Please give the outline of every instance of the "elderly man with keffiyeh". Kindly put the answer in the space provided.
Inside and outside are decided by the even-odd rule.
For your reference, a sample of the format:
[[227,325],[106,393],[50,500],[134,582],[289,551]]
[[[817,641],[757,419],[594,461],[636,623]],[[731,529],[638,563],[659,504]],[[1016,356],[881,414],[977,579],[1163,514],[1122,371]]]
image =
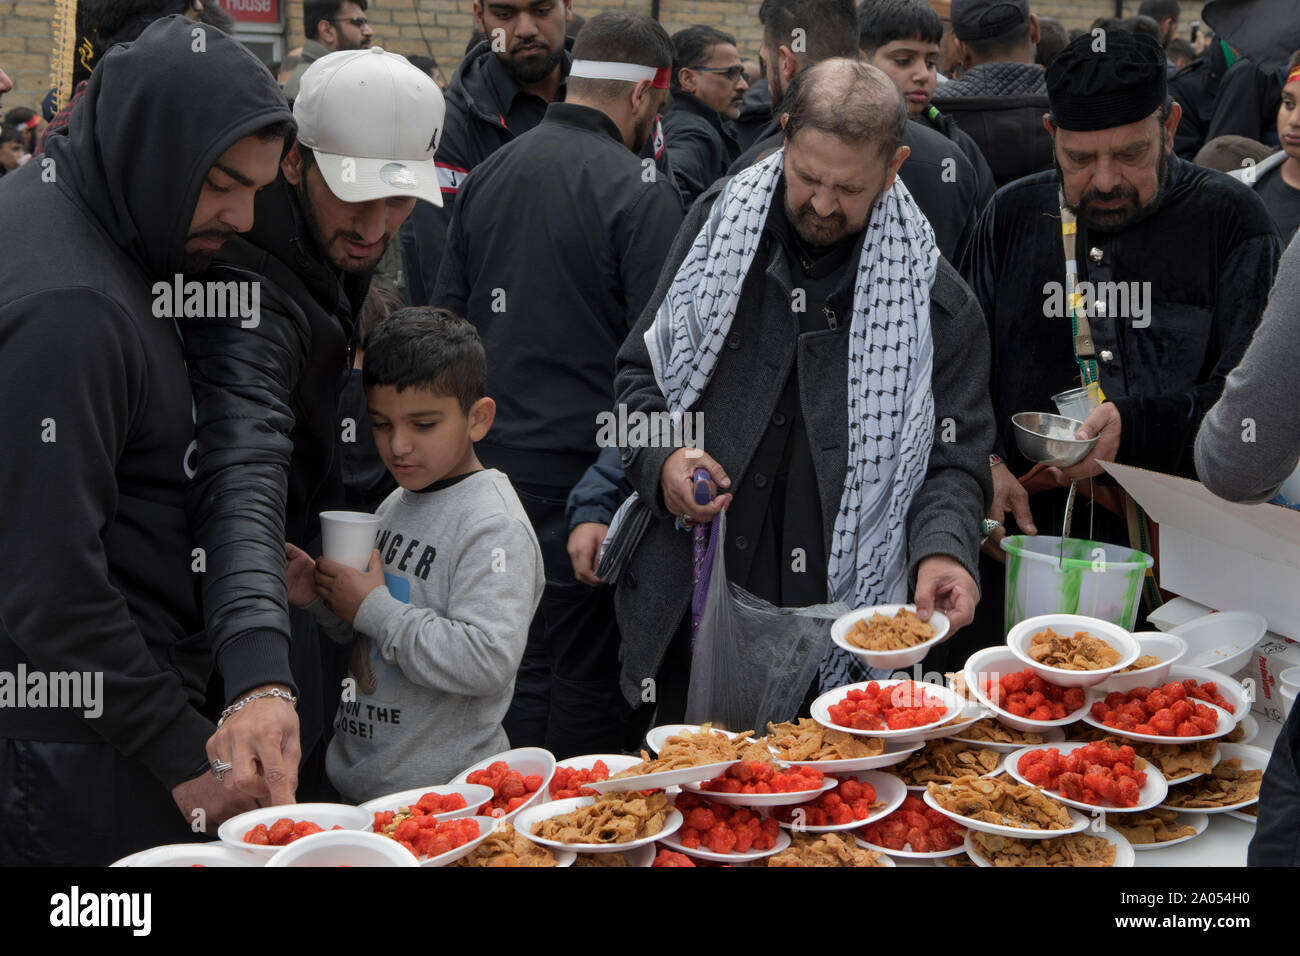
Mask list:
[[[729,580],[779,608],[842,602],[853,608],[915,600],[922,618],[942,609],[957,629],[971,620],[979,592],[975,580],[982,521],[992,494],[987,462],[995,428],[987,390],[989,346],[980,306],[954,269],[937,251],[930,225],[896,175],[909,150],[900,144],[908,113],[885,73],[853,60],[834,58],[801,73],[787,96],[782,150],[701,195],[680,230],[653,297],[619,355],[615,389],[628,412],[702,412],[705,438],[700,448],[628,447],[621,452],[627,476],[655,517],[618,582],[616,605],[624,637],[622,687],[630,703],[643,705],[652,679],[658,724],[680,718],[690,667],[691,537],[677,529],[728,509],[724,557]],[[831,648],[807,694],[864,678],[855,660]],[[719,494],[709,506],[694,504],[691,475],[707,467]]]

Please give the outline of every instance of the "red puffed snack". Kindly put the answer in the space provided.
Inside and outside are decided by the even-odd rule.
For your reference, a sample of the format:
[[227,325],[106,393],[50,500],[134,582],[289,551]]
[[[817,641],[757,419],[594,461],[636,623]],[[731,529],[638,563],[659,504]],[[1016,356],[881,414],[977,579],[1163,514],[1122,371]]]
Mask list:
[[1106,726],[1143,735],[1171,737],[1189,737],[1210,735],[1217,731],[1218,715],[1213,709],[1190,698],[1200,698],[1223,706],[1229,703],[1217,694],[1217,686],[1213,682],[1198,684],[1194,681],[1174,681],[1156,689],[1137,687],[1125,694],[1113,692],[1091,706],[1091,716]]
[[696,867],[695,863],[686,855],[661,847],[651,867]]
[[495,761],[484,770],[478,770],[468,775],[467,783],[490,786],[494,792],[494,798],[479,808],[477,815],[500,817],[521,807],[541,786],[543,779],[540,775],[532,774],[525,777],[502,761]]
[[909,794],[898,809],[886,817],[867,826],[860,831],[863,839],[875,845],[898,851],[908,850],[921,853],[938,852],[955,848],[964,842],[966,829],[919,799]]
[[776,808],[774,815],[781,821],[792,824],[797,823],[807,826],[826,826],[846,824],[867,818],[876,799],[876,791],[869,782],[862,782],[852,778],[843,778],[835,788],[823,794],[813,801],[795,806]]
[[790,793],[816,789],[822,786],[824,776],[822,772],[812,767],[802,765],[781,770],[773,764],[759,761],[747,761],[729,767],[723,775],[705,782],[700,788],[711,792],[753,794]]
[[[242,841],[254,845],[283,847],[309,834],[323,832],[323,828],[311,821],[295,821],[289,818],[280,818],[273,823],[269,829],[265,824],[259,824],[245,833]],[[331,829],[340,830],[344,828],[336,825]]]
[[762,817],[747,807],[716,804],[689,792],[683,792],[677,798],[676,807],[684,816],[684,825],[678,833],[679,843],[688,849],[702,849],[717,853],[742,852],[773,849],[780,829],[775,819]]
[[1127,745],[1117,747],[1105,742],[1094,742],[1063,755],[1057,748],[1036,749],[1022,756],[1017,763],[1017,771],[1031,784],[1058,792],[1067,799],[1097,805],[1107,801],[1119,808],[1133,807],[1139,802],[1141,786],[1146,782],[1146,773],[1136,767],[1138,759],[1132,747]]
[[830,719],[839,726],[862,730],[901,730],[938,722],[947,713],[947,706],[939,696],[925,692],[925,685],[912,681],[904,681],[889,687],[881,687],[877,681],[870,681],[864,689],[849,690],[845,697],[828,708]]
[[1077,687],[1064,688],[1045,680],[1030,668],[1019,672],[1002,674],[998,680],[984,680],[983,691],[993,703],[1014,716],[1029,720],[1046,721],[1062,720],[1083,706],[1086,700],[1084,689]]
[[548,787],[551,797],[556,800],[586,796],[599,796],[599,792],[583,785],[595,781],[604,781],[609,779],[609,768],[603,760],[597,760],[592,768],[557,767]]
[[431,814],[399,816],[396,822],[390,821],[381,831],[377,815],[375,831],[394,840],[404,846],[418,858],[439,856],[452,850],[479,836],[479,824],[474,818],[462,818],[438,821]]

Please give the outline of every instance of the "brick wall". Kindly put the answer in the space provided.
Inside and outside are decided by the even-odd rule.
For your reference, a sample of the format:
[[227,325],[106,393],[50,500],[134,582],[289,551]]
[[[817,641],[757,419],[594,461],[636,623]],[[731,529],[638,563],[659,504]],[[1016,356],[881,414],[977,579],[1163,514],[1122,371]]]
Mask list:
[[[367,11],[377,43],[396,53],[434,53],[448,79],[462,56],[473,27],[473,0],[372,0]],[[38,107],[49,86],[49,55],[53,44],[52,21],[54,6],[52,0],[0,0],[0,66],[15,82],[15,90],[4,97],[4,109],[21,105]],[[694,24],[712,25],[736,36],[742,55],[756,58],[761,40],[761,28],[757,18],[759,0],[660,0],[660,21],[670,33]],[[1086,27],[1096,17],[1114,15],[1114,0],[1031,0],[1031,10],[1041,15],[1055,16],[1069,28]],[[579,0],[574,6],[585,18],[609,10],[625,10],[649,15],[652,0]],[[292,48],[302,43],[302,0],[287,0],[285,49]],[[1127,0],[1126,7],[1130,14],[1136,10],[1137,0]]]

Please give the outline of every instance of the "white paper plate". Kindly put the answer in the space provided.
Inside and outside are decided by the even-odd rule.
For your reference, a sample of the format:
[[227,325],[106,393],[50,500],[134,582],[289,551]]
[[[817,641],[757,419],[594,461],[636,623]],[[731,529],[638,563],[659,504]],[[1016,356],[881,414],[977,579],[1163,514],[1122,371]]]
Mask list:
[[636,791],[660,789],[708,780],[723,774],[726,769],[742,761],[733,760],[640,775],[603,781],[595,781],[584,785],[600,793]]
[[[829,716],[829,707],[843,700],[851,690],[864,690],[870,682],[861,682],[835,688],[819,696],[811,705],[810,714],[821,725],[854,735],[878,738],[890,741],[911,741],[922,740],[925,731],[934,729],[960,715],[964,705],[963,699],[946,686],[934,684],[922,684],[925,693],[937,698],[948,706],[940,719],[916,727],[897,730],[860,730],[836,724]],[[910,678],[906,680],[887,680],[875,681],[882,690],[891,689],[900,684],[911,682]]]
[[1010,728],[1024,732],[1045,733],[1052,728],[1060,728],[1076,722],[1086,714],[1096,698],[1091,688],[1080,688],[1084,694],[1084,705],[1059,720],[1040,721],[1019,717],[994,704],[984,691],[981,679],[995,680],[1006,674],[1022,672],[1028,668],[1005,646],[994,646],[977,651],[967,660],[963,675],[967,685],[975,695],[980,705],[992,712],[997,720]]
[[687,783],[680,785],[683,791],[690,792],[720,804],[737,806],[764,807],[792,806],[812,801],[838,785],[838,780],[830,776],[825,776],[820,786],[814,789],[784,793],[762,793],[756,794],[716,792],[702,789],[702,783]]
[[[1121,835],[1112,829],[1108,829],[1100,833],[1090,833],[1089,835],[1100,836],[1116,847],[1116,855],[1114,868],[1133,867],[1136,863],[1136,857],[1133,846]],[[994,865],[980,854],[974,847],[972,833],[968,831],[965,847],[967,855],[980,867],[993,867]]]
[[1122,737],[1146,742],[1181,745],[1217,739],[1231,732],[1236,723],[1232,715],[1220,707],[1198,700],[1194,702],[1210,708],[1217,714],[1218,721],[1215,733],[1186,737],[1147,735],[1128,730],[1124,730],[1104,724],[1089,713],[1083,717],[1083,722],[1113,736]]
[[884,752],[876,756],[830,760],[785,761],[777,759],[777,763],[783,766],[805,765],[814,767],[827,774],[841,774],[852,773],[892,766],[905,761],[909,755],[924,746],[924,741],[917,740],[908,742],[886,741]]
[[362,831],[373,822],[373,815],[359,807],[332,803],[302,803],[259,808],[240,814],[225,821],[218,827],[218,836],[222,843],[244,851],[255,853],[264,858],[269,858],[284,847],[278,846],[267,846],[250,844],[243,841],[244,834],[259,824],[264,824],[269,828],[280,818],[289,818],[295,822],[310,821],[327,831],[336,825],[348,830]]
[[895,850],[866,841],[860,831],[855,836],[857,843],[862,847],[884,853],[899,859],[920,861],[941,859],[945,857],[962,854],[966,850],[962,844],[948,850],[940,851],[919,852],[910,850]]
[[540,837],[533,833],[533,825],[549,818],[569,813],[595,803],[598,797],[580,797],[555,801],[526,808],[514,823],[516,829],[525,834],[529,840],[549,848],[585,853],[602,853],[626,851],[661,840],[675,832],[682,826],[684,818],[675,808],[671,808],[661,830],[652,835],[621,843],[602,844],[584,843],[568,844]]
[[1196,828],[1193,834],[1172,840],[1151,844],[1130,843],[1134,851],[1157,850],[1162,849],[1186,842],[1204,833],[1209,825],[1209,817],[1204,814],[1184,814],[1180,812],[1174,826],[1180,826],[1190,825]]
[[[1150,761],[1144,761],[1146,766],[1142,769],[1147,778],[1140,788],[1138,803],[1132,807],[1118,808],[1108,800],[1096,805],[1064,797],[1059,791],[1041,787],[1046,794],[1067,806],[1089,811],[1100,809],[1108,813],[1138,812],[1156,807],[1165,799],[1168,787],[1164,777]],[[1034,786],[1018,771],[1018,762],[1023,756],[1038,750],[1053,749],[1039,746],[1025,748],[1007,756],[1005,764],[1006,772],[1018,782],[1027,786]],[[1054,746],[1063,756],[1090,744],[1086,742],[1070,742]]]
[[1240,745],[1248,745],[1253,743],[1260,731],[1260,726],[1253,714],[1247,713],[1238,723],[1238,727],[1244,729],[1244,735],[1242,739],[1231,742]]
[[[778,825],[791,830],[801,830],[812,833],[844,831],[857,829],[875,822],[894,812],[903,802],[907,795],[907,789],[899,778],[891,774],[874,771],[865,771],[854,774],[840,776],[849,777],[865,783],[870,783],[876,792],[876,802],[883,805],[869,812],[867,817],[844,824],[811,825],[794,821],[786,822],[778,818]],[[795,807],[791,815],[797,814],[798,807]]]
[[491,788],[483,785],[467,784],[449,784],[410,789],[375,798],[359,805],[364,810],[372,814],[414,805],[427,793],[436,793],[440,795],[460,794],[466,801],[466,807],[433,815],[435,820],[439,821],[475,815],[478,807],[492,798],[493,792]]
[[[1219,744],[1219,750],[1222,760],[1241,759],[1241,770],[1265,770],[1271,755],[1268,751],[1256,746],[1236,744]],[[1219,814],[1242,809],[1258,802],[1258,795],[1252,799],[1224,807],[1200,808],[1160,805],[1165,808],[1188,814]]]
[[196,843],[164,845],[137,852],[110,865],[113,867],[260,867],[266,863],[268,857],[232,847],[222,842]]
[[[611,776],[637,764],[641,762],[640,757],[617,754],[594,754],[581,756],[557,762],[556,775],[560,769],[582,770],[591,770],[598,761],[603,761],[608,768]],[[548,783],[542,803],[553,802],[556,798],[551,795],[551,788],[556,781],[554,773]]]
[[485,759],[463,771],[450,781],[453,784],[467,784],[469,775],[480,770],[486,770],[491,764],[501,761],[524,777],[535,774],[542,777],[542,784],[528,799],[524,804],[512,811],[495,818],[510,821],[521,811],[542,801],[547,793],[550,781],[556,765],[554,755],[542,748],[530,747],[514,749]]
[[[1226,816],[1246,822],[1253,826],[1257,825],[1257,816],[1253,816],[1238,810],[1231,810],[1226,812]],[[1199,817],[1205,820],[1208,827],[1208,816],[1200,813]]]
[[1028,829],[996,824],[975,820],[946,809],[939,805],[932,795],[928,792],[923,795],[923,802],[964,826],[969,830],[979,830],[994,834],[1023,839],[1040,839],[1066,835],[1084,830],[1089,826],[1089,819],[1079,811],[1066,807],[1072,824],[1068,829],[1044,830]]
[[774,847],[768,850],[752,850],[744,852],[719,853],[699,848],[693,849],[683,846],[679,841],[675,832],[667,837],[660,837],[660,841],[664,846],[688,856],[713,862],[732,863],[746,862],[777,854],[789,847],[792,841],[789,832],[780,829],[776,837]]

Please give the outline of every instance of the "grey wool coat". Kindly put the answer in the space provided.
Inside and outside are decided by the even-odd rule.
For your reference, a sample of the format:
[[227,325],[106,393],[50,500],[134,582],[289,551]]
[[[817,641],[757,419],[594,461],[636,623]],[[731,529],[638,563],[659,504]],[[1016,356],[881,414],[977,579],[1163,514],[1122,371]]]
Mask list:
[[[799,318],[791,312],[792,271],[781,243],[773,241],[761,297],[743,296],[710,382],[693,411],[703,412],[707,428],[704,450],[724,467],[735,489],[743,489],[747,470],[794,362],[798,362],[800,398],[821,499],[825,553],[830,554],[830,543],[847,471],[847,393],[849,324],[799,337]],[[934,348],[932,383],[936,418],[935,437],[925,480],[910,506],[908,521],[908,568],[913,585],[919,561],[931,555],[947,555],[959,561],[977,582],[980,524],[993,497],[988,457],[994,442],[994,420],[988,391],[989,339],[979,303],[953,267],[942,258],[932,287],[930,317]],[[674,447],[622,448],[622,463],[628,478],[655,515],[616,588],[615,606],[623,638],[621,687],[628,702],[639,706],[644,679],[655,677],[674,634],[690,607],[692,536],[675,529],[660,490],[660,473]],[[667,404],[656,382],[643,336],[726,180],[713,184],[692,207],[676,237],[652,298],[618,354],[614,392],[630,412],[664,412]]]

